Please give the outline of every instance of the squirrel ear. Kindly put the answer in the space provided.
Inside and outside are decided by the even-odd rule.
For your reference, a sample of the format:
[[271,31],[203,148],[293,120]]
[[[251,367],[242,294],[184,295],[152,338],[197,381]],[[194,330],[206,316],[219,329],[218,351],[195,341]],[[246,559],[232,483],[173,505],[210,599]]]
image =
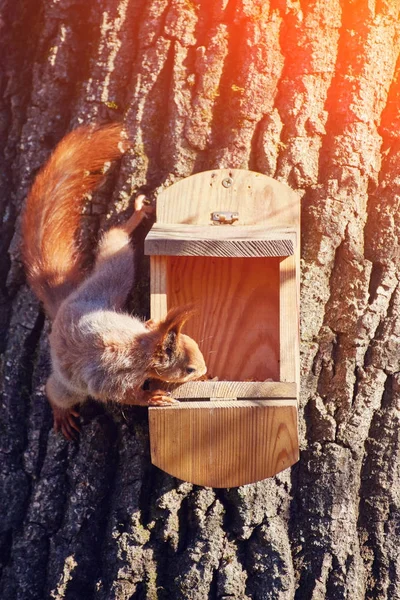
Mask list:
[[163,336],[161,340],[160,347],[161,347],[163,352],[164,352],[170,357],[175,354],[177,342],[177,334],[173,331],[168,331],[166,335]]
[[194,305],[190,304],[182,307],[177,307],[170,309],[167,315],[164,320],[159,323],[159,329],[161,332],[164,339],[167,335],[171,333],[177,336],[180,334],[182,328],[186,321],[190,318],[195,314],[196,310]]

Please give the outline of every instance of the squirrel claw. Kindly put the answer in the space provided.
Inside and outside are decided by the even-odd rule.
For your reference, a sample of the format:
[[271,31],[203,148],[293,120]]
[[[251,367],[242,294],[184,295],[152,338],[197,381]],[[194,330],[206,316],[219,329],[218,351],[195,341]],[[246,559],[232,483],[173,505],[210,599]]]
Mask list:
[[146,329],[151,330],[156,330],[159,324],[158,322],[152,319],[148,319],[150,320],[145,321],[144,326],[145,324]]
[[148,406],[167,406],[180,403],[179,401],[172,397],[170,393],[164,390],[157,390],[152,393],[148,400]]
[[53,428],[56,433],[60,431],[64,436],[67,440],[72,441],[76,440],[80,431],[79,424],[74,420],[79,416],[79,412],[75,409],[72,408],[68,409],[64,409],[53,405],[53,410],[54,424]]

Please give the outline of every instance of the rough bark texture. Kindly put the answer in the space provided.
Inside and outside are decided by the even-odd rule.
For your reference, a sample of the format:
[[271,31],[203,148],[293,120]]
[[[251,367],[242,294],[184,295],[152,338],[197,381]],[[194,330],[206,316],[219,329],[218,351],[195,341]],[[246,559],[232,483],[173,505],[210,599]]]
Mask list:
[[[125,0],[0,0],[0,92],[0,215],[0,327],[2,390],[0,413],[0,597],[5,600],[69,599],[278,600],[400,599],[400,324],[399,247],[400,225],[400,121],[399,0]],[[288,183],[302,196],[302,388],[300,412],[301,462],[275,478],[238,489],[211,490],[175,480],[150,465],[146,410],[86,404],[80,441],[72,445],[51,431],[51,415],[42,387],[48,372],[47,326],[37,302],[24,283],[19,254],[19,212],[35,173],[65,132],[83,122],[112,120],[123,115],[134,151],[123,159],[108,190],[94,199],[86,230],[96,231],[107,213],[122,212],[133,192],[142,187],[153,191],[200,170],[222,167],[251,168]],[[148,291],[145,279],[134,295],[136,311],[146,312]],[[95,235],[86,238],[93,247]]]

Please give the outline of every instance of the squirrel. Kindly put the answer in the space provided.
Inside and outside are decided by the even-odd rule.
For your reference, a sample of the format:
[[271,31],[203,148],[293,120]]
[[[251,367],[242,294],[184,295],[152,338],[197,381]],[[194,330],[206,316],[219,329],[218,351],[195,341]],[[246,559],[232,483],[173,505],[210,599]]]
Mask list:
[[168,405],[177,402],[166,390],[146,391],[142,389],[146,380],[155,379],[172,383],[181,383],[201,377],[207,370],[203,356],[196,342],[180,330],[193,312],[189,307],[172,308],[163,320],[144,322],[122,310],[135,280],[133,247],[130,242],[130,235],[142,221],[154,214],[154,208],[148,205],[143,194],[135,198],[133,215],[123,225],[111,227],[99,241],[94,267],[89,274],[84,273],[83,258],[76,240],[86,195],[100,185],[104,178],[103,169],[105,163],[119,157],[124,150],[120,124],[97,127],[81,126],[64,137],[36,178],[27,199],[22,219],[22,256],[29,285],[42,303],[52,325],[49,337],[52,371],[44,388],[53,411],[55,431],[61,431],[69,441],[75,438],[79,429],[77,421],[79,405],[89,396],[103,402],[110,400],[123,404],[151,406]]

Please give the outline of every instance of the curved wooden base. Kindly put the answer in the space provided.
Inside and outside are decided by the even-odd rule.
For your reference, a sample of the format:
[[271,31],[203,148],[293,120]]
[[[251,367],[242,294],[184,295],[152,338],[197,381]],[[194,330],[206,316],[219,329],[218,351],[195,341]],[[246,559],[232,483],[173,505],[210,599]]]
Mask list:
[[223,488],[234,487],[258,481],[274,475],[297,462],[299,456],[297,426],[297,400],[220,400],[222,401],[185,402],[169,407],[149,408],[151,456],[153,464],[175,477],[203,486]]

